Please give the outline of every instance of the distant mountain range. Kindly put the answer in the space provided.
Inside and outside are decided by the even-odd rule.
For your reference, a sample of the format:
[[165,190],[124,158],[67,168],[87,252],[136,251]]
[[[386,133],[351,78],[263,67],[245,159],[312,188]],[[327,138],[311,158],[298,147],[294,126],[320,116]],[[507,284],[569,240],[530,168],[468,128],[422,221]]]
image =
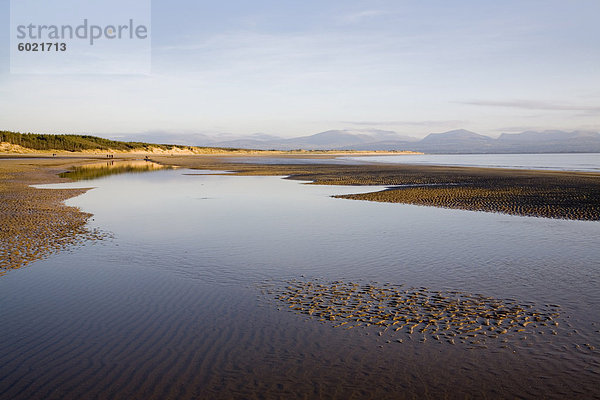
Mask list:
[[393,131],[373,130],[331,130],[312,135],[288,139],[284,138],[271,138],[266,140],[256,139],[243,139],[224,141],[213,143],[210,146],[225,147],[238,147],[258,149],[293,150],[297,149],[314,150],[341,150],[356,149],[378,143],[388,142],[401,144],[417,141],[419,139],[399,135]]
[[462,129],[439,133],[432,133],[422,139],[400,135],[393,131],[377,130],[331,130],[308,136],[289,138],[260,134],[236,138],[217,138],[202,134],[192,135],[151,134],[136,136],[120,136],[118,140],[137,140],[165,142],[189,145],[274,150],[292,150],[296,149],[319,150],[406,150],[430,153],[537,153],[570,152],[600,152],[600,133],[587,131],[529,131],[513,134],[502,133],[497,139]]

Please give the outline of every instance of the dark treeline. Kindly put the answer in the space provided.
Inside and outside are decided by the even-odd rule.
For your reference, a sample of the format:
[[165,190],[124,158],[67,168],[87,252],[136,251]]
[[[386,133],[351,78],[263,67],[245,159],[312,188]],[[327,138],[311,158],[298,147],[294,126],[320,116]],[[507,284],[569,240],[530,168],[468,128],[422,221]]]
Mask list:
[[126,151],[136,149],[160,148],[166,150],[174,148],[188,148],[188,146],[170,145],[152,144],[140,142],[126,142],[116,141],[88,135],[62,135],[22,133],[4,131],[0,131],[0,142],[5,142],[36,150],[61,150],[70,151],[93,150],[117,150]]

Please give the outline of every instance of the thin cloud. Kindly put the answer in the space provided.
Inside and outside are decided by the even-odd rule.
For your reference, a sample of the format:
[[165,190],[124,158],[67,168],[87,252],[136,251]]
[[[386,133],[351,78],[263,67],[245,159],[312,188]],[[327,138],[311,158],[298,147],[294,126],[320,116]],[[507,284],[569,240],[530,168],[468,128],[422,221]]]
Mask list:
[[393,121],[340,121],[341,123],[354,125],[361,126],[383,126],[396,125],[419,126],[436,126],[457,125],[461,125],[467,122],[463,120],[439,120],[417,121],[391,120]]
[[469,101],[455,102],[460,104],[480,106],[495,107],[514,108],[528,110],[560,111],[575,111],[582,112],[587,114],[592,113],[600,113],[600,106],[588,106],[565,104],[523,100],[507,101],[495,101],[478,100],[474,101]]
[[339,18],[340,22],[348,24],[360,22],[360,21],[381,15],[386,14],[381,10],[364,10],[359,12],[347,14],[344,15]]
[[518,133],[528,131],[542,131],[547,129],[543,128],[542,128],[538,126],[530,126],[522,125],[520,126],[510,126],[492,129],[491,131],[495,132],[506,133],[504,132]]

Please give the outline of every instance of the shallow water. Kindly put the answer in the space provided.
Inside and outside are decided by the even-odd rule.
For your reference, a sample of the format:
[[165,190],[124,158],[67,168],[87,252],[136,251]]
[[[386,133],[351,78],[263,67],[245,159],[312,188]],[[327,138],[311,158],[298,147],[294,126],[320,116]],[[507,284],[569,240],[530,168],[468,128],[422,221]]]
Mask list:
[[245,157],[223,158],[224,162],[256,164],[275,165],[293,165],[316,164],[336,164],[340,165],[357,164],[362,164],[361,157],[353,157],[355,158],[347,157],[325,158],[315,157],[317,158],[305,158],[299,157],[295,158],[291,157],[263,157],[260,156],[256,157]]
[[[91,226],[112,232],[115,238],[77,248],[0,278],[0,398],[20,399],[75,398],[163,399],[226,398],[463,398],[467,396],[497,398],[590,398],[600,396],[600,248],[600,223],[553,220],[415,206],[334,199],[330,195],[373,191],[373,187],[342,187],[307,185],[277,177],[190,175],[198,171],[164,170],[142,174],[111,175],[97,180],[52,187],[97,187],[67,202],[95,214]],[[534,332],[508,337],[507,342],[487,341],[486,348],[458,343],[454,345],[388,332],[380,336],[372,326],[347,330],[295,312],[260,289],[281,287],[292,279],[392,284],[446,291],[454,290],[535,304],[557,304],[562,307],[557,336]]]
[[338,159],[353,162],[372,162],[429,165],[466,166],[479,167],[502,168],[575,171],[600,172],[600,153],[558,153],[556,154],[439,154],[375,156],[353,157],[342,157]]

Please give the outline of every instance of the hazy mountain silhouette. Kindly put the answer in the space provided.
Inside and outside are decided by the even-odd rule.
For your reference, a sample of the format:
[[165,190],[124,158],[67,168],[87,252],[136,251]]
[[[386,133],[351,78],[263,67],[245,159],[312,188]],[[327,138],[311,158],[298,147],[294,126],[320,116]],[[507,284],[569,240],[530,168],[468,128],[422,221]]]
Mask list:
[[217,142],[213,142],[211,145],[222,147],[239,147],[261,149],[275,149],[279,150],[302,149],[312,150],[335,149],[353,149],[373,143],[388,141],[394,143],[419,141],[418,139],[406,136],[402,136],[392,131],[376,130],[331,130],[312,135],[288,139],[282,138],[272,138],[268,140],[246,139],[242,138],[235,140]]
[[528,131],[517,134],[508,134],[504,133],[497,139],[495,148],[501,152],[513,152],[528,148],[530,152],[600,152],[600,134],[596,132],[582,131],[575,131],[569,132],[553,130],[540,132],[534,131]]
[[475,133],[467,130],[460,129],[441,133],[434,133],[430,134],[420,141],[415,144],[420,151],[431,153],[451,153],[474,152],[488,152],[492,147],[494,142],[493,138]]
[[247,136],[224,135],[212,136],[205,134],[169,134],[158,132],[136,135],[120,135],[118,140],[140,140],[153,142],[222,147],[256,149],[291,150],[295,149],[316,150],[330,149],[335,150],[402,150],[419,151],[427,153],[537,153],[560,152],[600,152],[600,133],[588,131],[574,131],[570,132],[557,130],[541,131],[527,131],[513,134],[503,133],[497,139],[466,130],[461,129],[438,133],[432,133],[421,139],[400,135],[393,131],[377,130],[331,130],[307,136],[292,138],[286,138],[258,133]]

